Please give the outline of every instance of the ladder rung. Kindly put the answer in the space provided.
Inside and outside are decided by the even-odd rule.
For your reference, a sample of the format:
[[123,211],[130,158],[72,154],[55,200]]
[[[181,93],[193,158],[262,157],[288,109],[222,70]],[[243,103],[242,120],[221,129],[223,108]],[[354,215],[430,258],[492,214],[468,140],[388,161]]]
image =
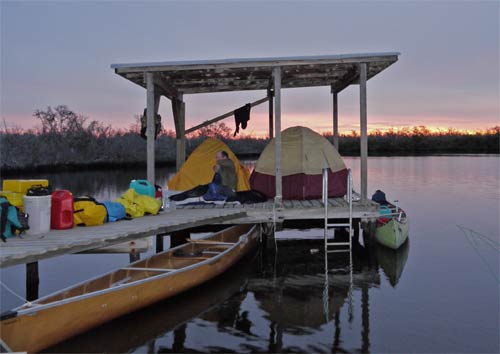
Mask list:
[[328,227],[349,227],[352,225],[348,223],[330,223],[332,224],[327,224]]
[[341,250],[327,250],[327,253],[336,253],[345,252],[349,252],[349,250],[347,249],[343,250],[345,249]]
[[350,246],[350,243],[348,242],[327,242],[326,245],[329,246]]

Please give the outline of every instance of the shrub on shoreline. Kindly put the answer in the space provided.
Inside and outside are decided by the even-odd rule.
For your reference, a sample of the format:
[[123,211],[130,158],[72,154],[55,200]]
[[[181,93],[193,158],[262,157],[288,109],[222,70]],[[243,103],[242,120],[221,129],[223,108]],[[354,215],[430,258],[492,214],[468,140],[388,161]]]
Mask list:
[[[146,155],[146,141],[138,135],[139,127],[136,125],[125,131],[115,130],[96,121],[87,122],[87,118],[76,114],[63,105],[53,109],[49,107],[44,111],[37,110],[34,115],[41,121],[41,127],[35,130],[7,129],[0,130],[0,153],[2,173],[16,171],[32,171],[50,169],[73,169],[83,167],[120,167],[145,165]],[[500,126],[473,134],[469,134],[450,129],[446,131],[432,132],[424,126],[395,130],[370,132],[368,139],[369,155],[397,155],[455,153],[500,153]],[[213,136],[225,142],[237,156],[258,156],[268,143],[270,139],[247,136],[232,137],[231,129],[223,123],[217,123],[199,130],[186,138],[186,150],[189,155],[206,137]],[[171,131],[162,131],[156,141],[155,151],[157,164],[175,164],[175,133]],[[344,134],[339,137],[339,151],[341,155],[352,156],[359,156],[359,135],[354,131],[350,134]],[[328,140],[333,141],[332,134],[323,134]]]

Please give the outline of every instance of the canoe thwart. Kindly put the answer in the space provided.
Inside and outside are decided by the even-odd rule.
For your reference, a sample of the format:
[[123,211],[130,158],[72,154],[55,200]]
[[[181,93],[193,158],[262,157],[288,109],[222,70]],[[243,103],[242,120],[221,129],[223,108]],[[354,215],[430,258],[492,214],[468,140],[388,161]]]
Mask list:
[[120,269],[125,270],[130,270],[145,271],[164,272],[171,272],[177,270],[177,269],[158,268],[154,268],[136,267],[125,267]]
[[189,238],[186,238],[187,242],[192,243],[208,244],[221,245],[233,245],[236,243],[232,242],[226,242],[207,240],[203,240],[201,239],[197,240]]

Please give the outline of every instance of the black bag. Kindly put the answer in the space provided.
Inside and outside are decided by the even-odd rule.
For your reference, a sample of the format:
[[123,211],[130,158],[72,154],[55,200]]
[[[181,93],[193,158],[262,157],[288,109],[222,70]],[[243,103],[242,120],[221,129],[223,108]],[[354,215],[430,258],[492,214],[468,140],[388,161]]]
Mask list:
[[260,203],[265,202],[267,201],[267,197],[262,193],[258,191],[254,190],[247,190],[249,191],[244,191],[236,192],[236,195],[228,198],[227,201],[230,202],[238,201],[242,204]]
[[52,190],[51,186],[43,187],[45,186],[39,185],[35,185],[28,189],[26,196],[45,196],[50,195],[52,194]]
[[169,199],[175,201],[182,201],[188,198],[199,197],[203,196],[208,191],[209,185],[207,184],[205,185],[200,185],[193,188],[187,191],[170,196]]
[[388,203],[386,199],[385,193],[383,191],[379,190],[378,190],[373,194],[372,199],[372,200],[380,204],[386,204]]

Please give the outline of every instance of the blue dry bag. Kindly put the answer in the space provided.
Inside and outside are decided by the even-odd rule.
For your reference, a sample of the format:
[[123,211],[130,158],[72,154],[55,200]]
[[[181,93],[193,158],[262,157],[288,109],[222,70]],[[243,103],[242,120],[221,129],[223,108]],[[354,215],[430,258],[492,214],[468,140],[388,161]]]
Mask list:
[[102,204],[106,207],[107,213],[107,217],[106,221],[109,222],[113,222],[126,218],[126,212],[125,208],[121,203],[109,201],[104,201]]

